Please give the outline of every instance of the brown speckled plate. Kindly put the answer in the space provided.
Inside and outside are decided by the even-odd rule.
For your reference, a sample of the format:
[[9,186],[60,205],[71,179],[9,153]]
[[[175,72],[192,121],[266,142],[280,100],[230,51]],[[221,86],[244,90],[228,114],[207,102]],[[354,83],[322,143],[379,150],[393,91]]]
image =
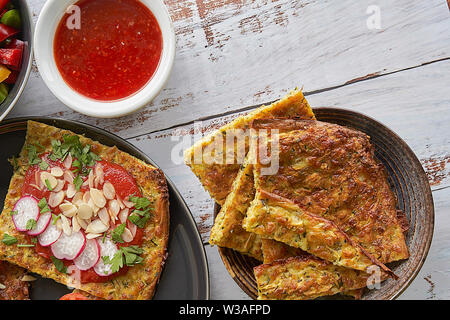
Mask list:
[[[356,112],[341,109],[329,108],[314,108],[314,112],[318,120],[341,125],[361,131],[369,135],[372,143],[375,147],[375,155],[386,168],[390,185],[398,200],[397,208],[407,214],[409,222],[409,230],[406,240],[411,255],[409,259],[393,263],[388,265],[400,279],[396,280],[390,279],[383,282],[379,290],[366,291],[361,299],[371,299],[384,300],[397,298],[411,283],[421,268],[425,260],[432,241],[434,226],[434,208],[432,195],[428,180],[420,162],[406,143],[396,134],[380,123],[366,116]],[[261,262],[230,249],[224,248],[219,248],[219,253],[227,269],[234,280],[251,298],[256,299],[257,295],[257,287],[253,272],[253,268]],[[216,204],[215,211],[215,216],[221,208]]]

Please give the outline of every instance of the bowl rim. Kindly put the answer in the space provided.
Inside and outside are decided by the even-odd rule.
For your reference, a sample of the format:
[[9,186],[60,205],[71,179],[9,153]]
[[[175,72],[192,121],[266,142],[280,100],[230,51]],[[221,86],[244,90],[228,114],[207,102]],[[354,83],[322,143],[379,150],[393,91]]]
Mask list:
[[9,105],[0,116],[0,122],[7,117],[7,116],[11,111],[17,103],[21,96],[28,82],[31,73],[33,62],[34,52],[33,54],[34,34],[34,26],[31,9],[27,1],[24,1],[20,4],[24,7],[22,9],[26,12],[27,16],[30,26],[30,34],[29,45],[28,62],[22,83],[20,83],[18,90],[15,96],[11,101]]
[[85,115],[100,118],[115,118],[128,115],[135,112],[149,104],[161,91],[168,81],[175,62],[176,48],[176,38],[172,20],[166,6],[162,0],[138,0],[153,13],[160,27],[163,40],[163,47],[159,65],[151,79],[139,90],[135,93],[122,99],[110,101],[95,100],[80,94],[69,86],[61,76],[55,62],[53,51],[54,34],[67,8],[71,5],[75,4],[80,0],[47,0],[42,9],[36,24],[34,35],[34,56],[40,74],[44,82],[57,99],[71,109]]

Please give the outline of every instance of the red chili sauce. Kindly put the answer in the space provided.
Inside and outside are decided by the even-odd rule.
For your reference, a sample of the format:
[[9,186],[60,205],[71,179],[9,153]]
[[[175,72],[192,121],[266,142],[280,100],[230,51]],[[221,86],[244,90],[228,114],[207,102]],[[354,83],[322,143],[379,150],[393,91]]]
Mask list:
[[[133,195],[140,197],[142,196],[141,192],[134,178],[121,166],[107,161],[99,161],[103,167],[105,181],[109,181],[114,187],[120,198],[126,200]],[[44,197],[49,201],[50,191],[46,188],[39,190],[33,186],[35,179],[35,175],[40,169],[38,165],[33,165],[26,172],[24,184],[22,188],[22,196],[30,195],[39,200]],[[85,271],[80,271],[81,279],[81,283],[97,282],[96,283],[106,282],[120,275],[124,274],[128,271],[128,267],[124,265],[119,271],[108,276],[99,276],[92,268]],[[143,237],[143,229],[137,228],[135,236],[131,242],[122,244],[118,242],[117,246],[129,246],[134,245],[141,246]],[[48,260],[53,255],[51,251],[50,247],[42,247],[38,241],[35,245],[35,251]],[[48,158],[48,154],[44,154],[41,158],[45,160],[49,165],[64,168],[62,161],[53,161]],[[59,207],[51,209],[52,213],[57,214],[61,213]],[[63,261],[67,266],[72,265],[72,261]],[[88,191],[83,189],[81,187],[81,191]],[[73,166],[71,169],[75,169]]]
[[161,30],[155,17],[149,9],[138,0],[81,0],[75,4],[80,8],[80,29],[76,28],[75,12],[64,16],[57,29],[54,40],[54,53],[56,64],[65,82],[73,89],[79,93],[93,99],[107,101],[118,100],[134,94],[147,84],[156,71],[160,61],[163,43]]

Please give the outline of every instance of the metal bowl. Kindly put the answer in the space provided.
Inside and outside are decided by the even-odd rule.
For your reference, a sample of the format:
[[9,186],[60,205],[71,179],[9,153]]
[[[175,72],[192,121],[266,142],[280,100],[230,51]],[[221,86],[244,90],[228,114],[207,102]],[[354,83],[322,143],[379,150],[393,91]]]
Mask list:
[[21,71],[16,82],[12,87],[6,99],[0,106],[0,121],[3,120],[16,104],[22,93],[26,85],[31,71],[32,64],[32,60],[33,26],[32,15],[26,0],[13,0],[14,5],[20,10],[22,23],[22,31],[20,35],[20,39],[25,42]]

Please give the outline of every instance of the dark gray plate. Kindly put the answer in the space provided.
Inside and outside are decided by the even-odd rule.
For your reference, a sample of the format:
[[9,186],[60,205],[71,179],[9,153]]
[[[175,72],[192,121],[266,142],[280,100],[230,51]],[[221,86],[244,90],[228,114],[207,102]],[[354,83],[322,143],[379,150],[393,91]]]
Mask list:
[[[368,291],[363,295],[362,299],[383,300],[395,299],[405,290],[414,279],[420,270],[426,258],[432,241],[434,226],[434,208],[432,195],[428,180],[420,162],[414,153],[400,137],[382,124],[369,117],[354,111],[332,108],[312,108],[318,120],[348,127],[365,133],[371,137],[371,141],[375,148],[375,156],[385,167],[391,188],[397,198],[397,207],[406,214],[409,222],[409,229],[406,240],[410,253],[409,259],[392,263],[387,266],[399,276],[398,280],[389,279],[383,282],[380,289]],[[219,253],[228,271],[237,284],[252,298],[256,299],[258,294],[256,280],[253,273],[253,268],[261,263],[254,259],[227,248],[219,248]],[[221,208],[216,204],[214,214],[216,215]],[[333,295],[333,299],[338,297]]]
[[[194,220],[187,206],[171,180],[167,178],[170,200],[170,232],[168,250],[168,256],[154,299],[165,300],[204,300],[209,299],[209,277],[207,260],[201,238]],[[30,118],[11,119],[0,123],[0,174],[0,213],[3,206],[4,199],[7,193],[12,173],[12,168],[7,159],[19,153],[24,143],[26,128],[26,120],[34,120],[61,128],[70,130],[78,134],[82,134],[107,146],[116,146],[121,150],[152,165],[157,166],[148,156],[129,143],[115,135],[93,126],[74,121],[46,118],[31,117]],[[49,279],[45,279],[38,277],[37,281],[33,282],[31,292],[31,299],[40,300],[54,300],[71,291],[70,289]]]

